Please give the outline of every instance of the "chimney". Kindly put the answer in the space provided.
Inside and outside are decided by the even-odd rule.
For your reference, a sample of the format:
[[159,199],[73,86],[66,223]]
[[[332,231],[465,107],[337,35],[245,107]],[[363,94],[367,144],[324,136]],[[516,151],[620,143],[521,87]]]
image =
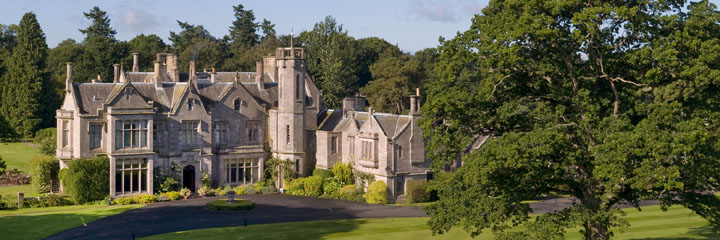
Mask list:
[[178,59],[177,55],[173,54],[167,54],[166,63],[167,67],[167,71],[170,76],[171,80],[174,82],[179,82],[179,75],[178,64]]
[[113,64],[114,74],[113,83],[117,83],[119,79],[119,66],[121,65],[117,64]]
[[189,61],[189,80],[195,80],[197,79],[196,72],[196,66],[195,61]]
[[410,99],[410,115],[420,115],[420,92],[419,88],[416,88],[416,92],[415,95],[411,96]]
[[140,71],[139,66],[139,53],[133,53],[133,63],[132,72],[138,72]]
[[67,62],[66,65],[66,89],[65,87],[66,92],[69,92],[71,90],[73,81],[72,78],[72,64],[71,62]]
[[357,95],[353,97],[347,97],[343,99],[342,109],[343,117],[347,117],[347,113],[353,111],[360,111],[364,110],[365,106],[365,98],[359,95]]
[[154,62],[154,78],[153,78],[156,83],[161,81],[160,78],[161,65],[160,61],[155,60],[157,61]]
[[98,74],[96,79],[92,79],[91,82],[91,83],[95,83],[102,82],[101,79],[101,75]]
[[265,90],[264,85],[264,80],[263,82],[264,74],[263,63],[262,61],[258,61],[257,63],[256,61],[256,68],[255,81],[258,88],[261,91]]
[[120,71],[119,69],[120,75],[118,81],[118,82],[123,83],[126,81],[126,76],[124,72],[124,68],[122,64],[120,66]]
[[215,83],[216,81],[216,74],[214,66],[212,69],[210,81],[212,82],[210,83]]

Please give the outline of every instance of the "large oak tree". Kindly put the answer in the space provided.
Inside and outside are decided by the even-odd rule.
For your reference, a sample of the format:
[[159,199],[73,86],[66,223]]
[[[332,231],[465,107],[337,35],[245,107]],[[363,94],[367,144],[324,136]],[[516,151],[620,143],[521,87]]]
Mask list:
[[[470,29],[442,43],[435,71],[438,79],[429,83],[428,98],[423,107],[423,128],[429,154],[438,170],[445,164],[461,159],[464,164],[454,173],[440,173],[434,186],[441,200],[426,209],[433,215],[429,223],[435,233],[442,233],[457,225],[474,235],[488,229],[507,239],[561,239],[567,228],[580,226],[586,239],[608,239],[612,237],[611,227],[628,225],[613,205],[623,202],[638,204],[641,199],[658,199],[662,207],[678,204],[687,207],[708,220],[715,230],[720,229],[720,199],[711,193],[720,187],[720,15],[707,0],[689,4],[681,0],[615,1],[571,0],[557,1],[535,0],[494,0],[473,19]],[[578,200],[570,208],[537,217],[537,221],[530,221],[528,204],[521,202],[552,193],[568,194]],[[472,144],[483,136],[490,136],[480,148]],[[506,231],[519,224],[525,224],[525,231]]]

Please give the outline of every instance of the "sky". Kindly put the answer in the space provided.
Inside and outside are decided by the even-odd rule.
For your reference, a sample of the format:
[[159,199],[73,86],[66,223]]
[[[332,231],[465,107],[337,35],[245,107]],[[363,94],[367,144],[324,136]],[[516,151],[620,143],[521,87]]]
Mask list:
[[412,52],[439,45],[438,37],[452,38],[459,32],[467,30],[470,26],[472,17],[488,4],[488,0],[364,0],[360,1],[342,0],[309,0],[305,1],[275,0],[236,1],[170,0],[141,1],[137,0],[98,1],[80,0],[76,1],[64,0],[25,0],[5,2],[0,10],[0,24],[17,24],[24,13],[31,11],[35,13],[42,28],[46,35],[48,46],[55,47],[60,41],[70,38],[80,41],[85,37],[77,30],[86,27],[91,23],[82,15],[95,5],[108,12],[111,26],[117,31],[116,38],[127,42],[138,34],[156,34],[169,44],[169,31],[180,32],[177,20],[196,25],[202,25],[212,34],[218,38],[228,34],[230,25],[234,19],[232,6],[242,4],[246,10],[253,10],[257,21],[261,22],[264,17],[275,24],[275,29],[278,34],[290,34],[291,28],[296,36],[302,31],[311,30],[315,23],[323,20],[325,16],[332,15],[352,37],[359,38],[375,36],[397,45],[404,51]]

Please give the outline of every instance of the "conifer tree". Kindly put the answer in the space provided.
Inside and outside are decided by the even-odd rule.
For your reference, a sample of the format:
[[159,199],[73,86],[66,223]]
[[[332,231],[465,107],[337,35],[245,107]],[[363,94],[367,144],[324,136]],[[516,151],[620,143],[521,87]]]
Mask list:
[[47,52],[48,48],[42,31],[34,13],[28,12],[23,17],[18,28],[17,43],[7,64],[8,69],[2,80],[2,102],[0,111],[10,127],[18,134],[22,136],[32,136],[33,132],[43,125],[48,125],[52,118],[49,114],[57,108],[53,102],[57,102],[50,85],[49,75],[46,69]]

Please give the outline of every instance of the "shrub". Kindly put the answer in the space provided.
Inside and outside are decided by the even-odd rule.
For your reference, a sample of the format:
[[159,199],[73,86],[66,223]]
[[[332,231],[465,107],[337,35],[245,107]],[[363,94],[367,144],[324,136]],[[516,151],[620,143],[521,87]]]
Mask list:
[[276,193],[277,191],[277,190],[274,185],[270,184],[272,185],[267,185],[263,187],[261,191],[263,192],[261,193]]
[[172,201],[177,200],[183,198],[183,196],[180,192],[176,191],[172,191],[160,194],[166,197],[170,200]]
[[242,195],[247,193],[244,190],[243,186],[239,185],[232,189],[234,190],[236,195]]
[[413,203],[428,202],[430,199],[430,194],[427,190],[427,180],[408,180],[406,184],[406,188],[407,198],[408,203]]
[[3,160],[1,156],[0,157],[0,175],[4,174],[5,171],[7,166],[6,165],[5,161]]
[[327,178],[323,180],[323,195],[327,197],[333,197],[334,194],[343,187],[344,183],[339,179],[336,177],[330,177],[332,178]]
[[322,177],[318,176],[312,176],[307,178],[306,178],[304,182],[304,192],[305,196],[310,196],[317,197],[323,194],[323,181]]
[[192,193],[188,188],[182,188],[180,191],[180,193],[183,197],[183,199],[188,199]]
[[323,178],[321,179],[325,179],[328,178],[333,177],[333,172],[329,171],[331,170],[321,169],[317,169],[313,170],[312,176],[319,176]]
[[144,194],[140,195],[136,195],[132,196],[132,201],[136,203],[143,204],[157,202],[157,198],[155,195],[149,194]]
[[258,193],[263,193],[262,190],[264,188],[265,184],[265,182],[261,181],[259,182],[257,182],[254,186],[255,191]]
[[109,160],[107,156],[99,156],[92,159],[77,159],[69,162],[68,167],[60,171],[59,175],[65,192],[71,196],[73,201],[80,204],[92,201],[105,199],[109,191]]
[[213,191],[215,192],[217,196],[225,196],[227,193],[227,191],[223,188],[218,187]]
[[57,141],[56,134],[56,128],[46,128],[37,131],[33,140],[33,143],[39,146],[40,150],[43,154],[50,155],[54,155],[56,151],[56,145]]
[[244,185],[242,186],[242,190],[244,194],[256,194],[255,186],[252,184],[247,184],[249,185]]
[[210,188],[206,186],[203,186],[197,190],[198,195],[202,197],[203,197],[207,196],[210,190],[211,190]]
[[236,199],[234,203],[230,204],[226,204],[226,199],[217,200],[211,201],[206,204],[206,207],[211,210],[218,211],[246,211],[255,208],[255,203],[251,201],[243,199]]
[[351,201],[362,202],[364,201],[363,197],[363,193],[362,189],[354,185],[347,185],[345,186],[344,186],[334,194],[333,194],[332,198],[343,200]]
[[333,175],[337,178],[339,179],[346,184],[350,184],[354,183],[353,178],[352,168],[351,168],[350,164],[338,163],[333,166],[332,171]]
[[160,191],[163,192],[177,191],[179,189],[180,185],[178,181],[172,177],[166,177],[164,181],[161,183],[160,187]]
[[302,196],[305,194],[304,190],[304,186],[305,178],[298,178],[290,181],[289,183],[285,183],[286,189],[287,194],[293,195]]
[[31,182],[34,190],[39,193],[45,193],[50,192],[52,187],[51,180],[53,179],[57,179],[59,168],[59,164],[58,160],[54,157],[47,155],[39,155],[31,159],[29,165],[29,171],[31,178]]
[[388,197],[387,186],[385,182],[383,181],[374,181],[368,188],[368,190],[363,196],[367,203],[376,204],[387,204],[388,202]]
[[207,173],[208,172],[203,171],[202,174],[201,182],[203,183],[203,186],[210,188],[212,184],[212,180]]
[[113,204],[118,205],[128,205],[133,204],[135,203],[132,197],[122,197],[120,198],[115,198],[112,202]]

